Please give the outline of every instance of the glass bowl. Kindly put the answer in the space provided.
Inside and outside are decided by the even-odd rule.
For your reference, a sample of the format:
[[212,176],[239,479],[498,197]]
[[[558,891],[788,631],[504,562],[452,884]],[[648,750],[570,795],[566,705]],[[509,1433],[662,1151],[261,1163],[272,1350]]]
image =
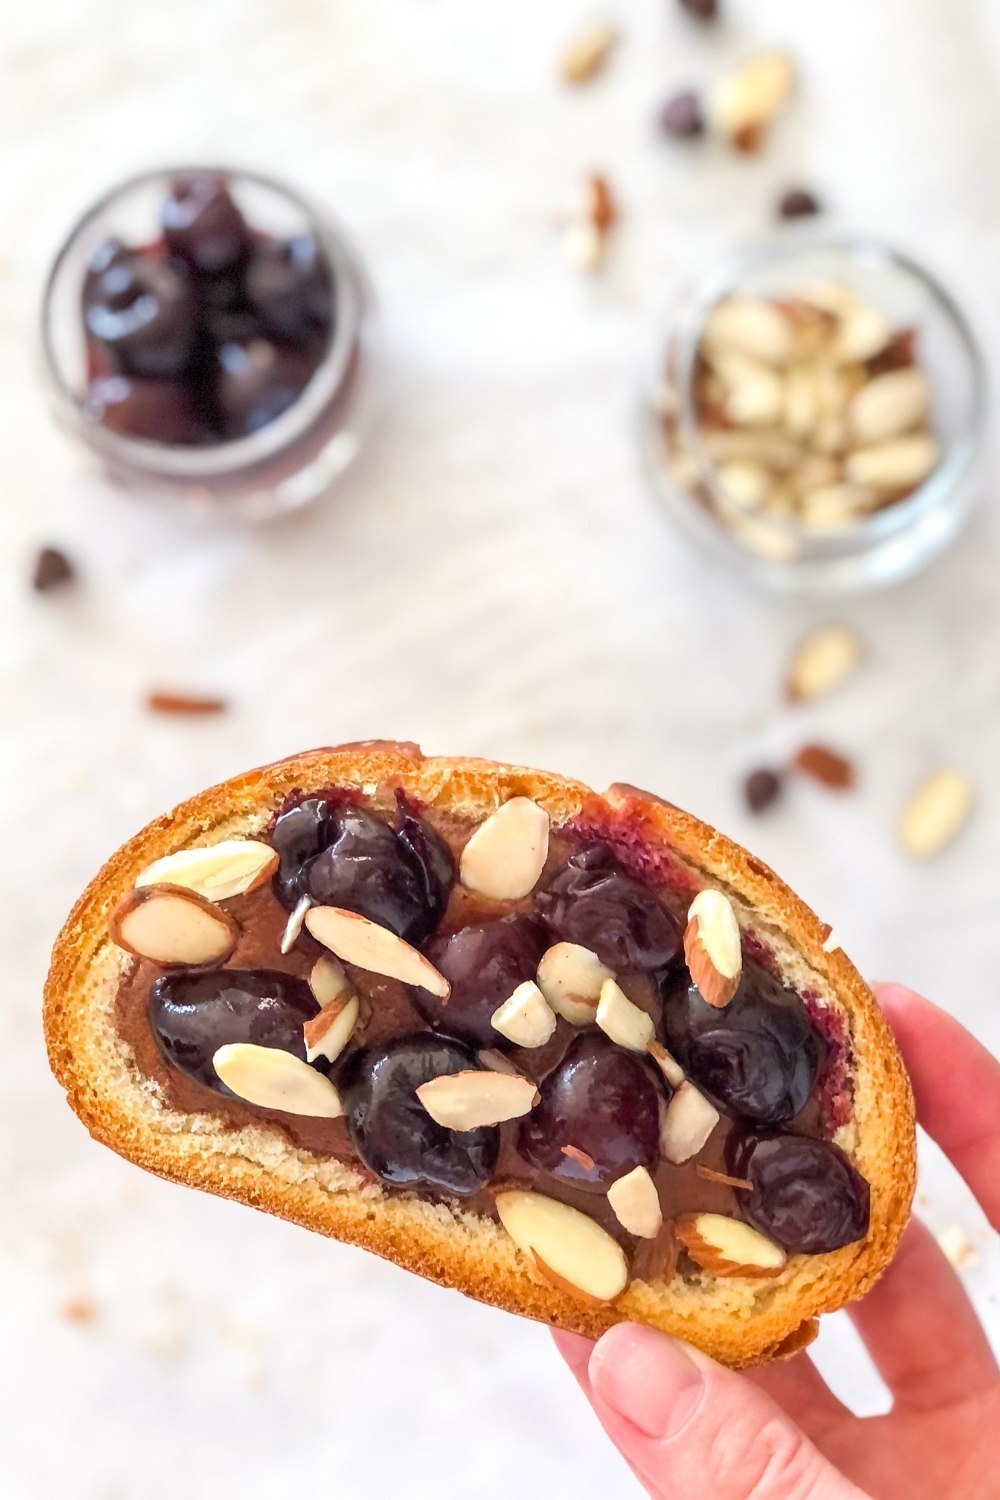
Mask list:
[[[253,172],[226,167],[186,167],[142,172],[111,189],[73,225],[57,253],[44,290],[41,321],[42,347],[50,400],[56,419],[98,459],[108,477],[131,493],[163,499],[199,511],[251,519],[267,518],[302,506],[325,494],[357,457],[369,427],[372,412],[370,368],[376,331],[373,293],[365,269],[342,230],[289,186]],[[89,365],[81,311],[82,282],[96,248],[113,236],[133,246],[152,245],[161,235],[159,211],[173,179],[195,172],[222,175],[253,231],[280,238],[311,232],[325,252],[335,284],[336,316],[329,344],[303,390],[285,411],[250,435],[195,445],[165,443],[115,432],[88,413],[84,404]]]
[[[640,416],[640,438],[645,470],[656,498],[673,519],[715,556],[757,582],[782,591],[820,594],[882,586],[912,575],[953,540],[978,496],[976,461],[981,443],[987,393],[983,357],[967,320],[944,286],[908,256],[874,241],[848,239],[763,246],[740,256],[709,277],[676,306],[656,352],[654,373],[643,385]],[[723,298],[750,297],[780,302],[823,286],[843,289],[883,314],[895,332],[916,331],[916,361],[928,376],[931,392],[930,428],[939,448],[933,469],[903,497],[873,506],[862,514],[806,524],[800,513],[772,510],[751,493],[735,493],[720,482],[719,463],[705,448],[714,445],[699,417],[696,390],[707,322]]]

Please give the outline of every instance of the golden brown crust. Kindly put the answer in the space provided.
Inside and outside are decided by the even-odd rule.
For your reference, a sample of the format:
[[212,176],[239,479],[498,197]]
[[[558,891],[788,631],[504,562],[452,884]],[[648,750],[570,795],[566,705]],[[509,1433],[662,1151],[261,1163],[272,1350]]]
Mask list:
[[[912,1093],[891,1033],[867,986],[842,952],[823,949],[830,930],[767,867],[735,843],[665,801],[621,783],[602,797],[580,783],[538,771],[481,760],[424,757],[415,745],[375,741],[313,751],[241,775],[198,795],[146,827],[112,856],[77,902],[56,944],[45,993],[45,1027],[51,1065],[73,1108],[96,1138],[153,1173],[253,1205],[317,1231],[356,1244],[479,1300],[593,1337],[623,1318],[643,1321],[689,1340],[734,1367],[794,1353],[813,1337],[816,1315],[862,1295],[885,1269],[905,1225],[914,1188],[915,1135]],[[872,1187],[872,1225],[866,1241],[823,1256],[793,1257],[781,1277],[767,1282],[672,1279],[668,1284],[634,1282],[613,1306],[588,1305],[544,1282],[498,1226],[483,1217],[383,1191],[349,1168],[292,1147],[279,1129],[264,1125],[236,1129],[212,1115],[182,1116],[164,1106],[155,1087],[139,1075],[114,1031],[114,999],[123,961],[107,937],[108,912],[149,862],[182,847],[261,828],[288,792],[333,785],[406,790],[422,802],[479,818],[513,794],[539,800],[557,825],[579,817],[597,822],[627,818],[654,846],[677,854],[693,875],[722,885],[773,947],[785,971],[845,1021],[852,1049],[855,1139],[844,1143]]]

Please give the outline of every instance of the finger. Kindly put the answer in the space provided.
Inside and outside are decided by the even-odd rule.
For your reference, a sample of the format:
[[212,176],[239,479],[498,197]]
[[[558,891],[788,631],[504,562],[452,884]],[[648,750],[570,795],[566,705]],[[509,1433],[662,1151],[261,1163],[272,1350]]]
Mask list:
[[589,1365],[591,1400],[603,1426],[655,1496],[682,1500],[790,1500],[864,1500],[862,1492],[834,1470],[784,1412],[754,1385],[688,1346],[642,1325],[620,1324],[604,1335],[596,1346]]
[[888,1270],[867,1296],[848,1310],[875,1363],[898,1403],[913,1409],[932,1409],[978,1394],[997,1380],[997,1363],[966,1291],[930,1232],[917,1221],[912,1221]]
[[557,1349],[577,1381],[581,1389],[589,1399],[590,1387],[588,1370],[589,1360],[595,1346],[592,1341],[574,1333],[552,1328],[551,1333]]
[[788,1360],[777,1361],[764,1367],[746,1372],[746,1377],[781,1407],[811,1438],[822,1446],[821,1437],[829,1428],[853,1417],[850,1409],[840,1401],[826,1383],[810,1356],[803,1352]]
[[1000,1230],[1000,1063],[953,1018],[917,994],[896,984],[876,986],[876,995],[894,1031],[913,1083],[919,1121],[944,1151],[971,1188],[994,1227]]

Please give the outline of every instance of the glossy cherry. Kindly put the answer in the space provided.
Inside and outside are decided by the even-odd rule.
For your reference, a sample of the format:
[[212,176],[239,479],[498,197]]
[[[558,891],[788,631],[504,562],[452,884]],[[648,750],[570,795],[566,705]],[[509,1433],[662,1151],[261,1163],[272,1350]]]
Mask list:
[[190,361],[196,338],[196,306],[192,287],[183,269],[165,260],[137,251],[126,251],[109,242],[99,248],[84,280],[84,320],[89,336],[99,342],[117,366],[128,373],[156,377],[177,376]]
[[207,973],[181,972],[161,976],[152,983],[149,1000],[151,1030],[166,1061],[194,1080],[222,1094],[228,1093],[215,1071],[211,1060],[219,1047],[233,1043],[251,1043],[286,1051],[305,1061],[302,1024],[316,1013],[318,1005],[306,981],[287,974],[264,970],[219,970]]
[[815,1254],[829,1252],[862,1238],[868,1231],[870,1214],[870,1190],[868,1182],[856,1171],[842,1151],[830,1143],[802,1136],[783,1134],[736,1133],[730,1141],[727,1156],[730,1172],[752,1183],[752,1192],[739,1194],[742,1211],[750,1222],[792,1254]]
[[421,989],[413,990],[413,999],[428,1022],[487,1047],[505,1047],[509,1045],[491,1026],[491,1015],[524,980],[533,979],[549,940],[542,924],[530,917],[513,915],[465,927],[456,932],[435,937],[425,950],[430,961],[451,982],[452,990],[446,1002]]
[[164,238],[171,251],[188,263],[198,275],[216,276],[233,268],[244,258],[249,248],[250,238],[246,222],[230,193],[224,177],[216,173],[199,172],[181,175],[174,179],[161,211]]
[[594,843],[570,857],[537,894],[536,908],[560,939],[577,943],[591,950],[616,972],[653,972],[674,963],[681,950],[681,933],[678,923],[643,884],[624,873],[606,844]]
[[332,327],[334,300],[332,276],[328,260],[314,235],[302,234],[291,239],[266,241],[255,248],[246,271],[246,291],[249,302],[265,328],[275,335],[305,347],[315,347],[328,341]]
[[215,347],[211,360],[209,378],[223,433],[226,437],[236,438],[250,435],[273,422],[294,404],[314,373],[315,364],[300,351],[275,344],[262,336],[229,340]]
[[87,417],[122,435],[167,444],[193,444],[209,440],[211,436],[207,413],[194,392],[182,380],[146,378],[116,374],[95,378],[89,383],[83,409]]

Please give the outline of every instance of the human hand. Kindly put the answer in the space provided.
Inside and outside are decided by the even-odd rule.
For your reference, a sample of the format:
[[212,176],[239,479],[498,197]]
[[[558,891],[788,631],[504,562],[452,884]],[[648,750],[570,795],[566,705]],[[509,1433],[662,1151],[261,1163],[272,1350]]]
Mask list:
[[[651,1496],[669,1500],[941,1500],[1000,1500],[1000,1371],[965,1290],[929,1232],[915,1220],[907,1229],[893,1263],[873,1290],[849,1311],[893,1397],[892,1410],[884,1416],[859,1419],[834,1396],[807,1354],[740,1376],[686,1345],[644,1326],[619,1324],[594,1344],[575,1335],[555,1332],[556,1343],[609,1435]],[[1000,1230],[1000,1064],[953,1019],[909,990],[888,984],[877,991],[911,1075],[920,1122],[968,1182],[995,1229]]]

